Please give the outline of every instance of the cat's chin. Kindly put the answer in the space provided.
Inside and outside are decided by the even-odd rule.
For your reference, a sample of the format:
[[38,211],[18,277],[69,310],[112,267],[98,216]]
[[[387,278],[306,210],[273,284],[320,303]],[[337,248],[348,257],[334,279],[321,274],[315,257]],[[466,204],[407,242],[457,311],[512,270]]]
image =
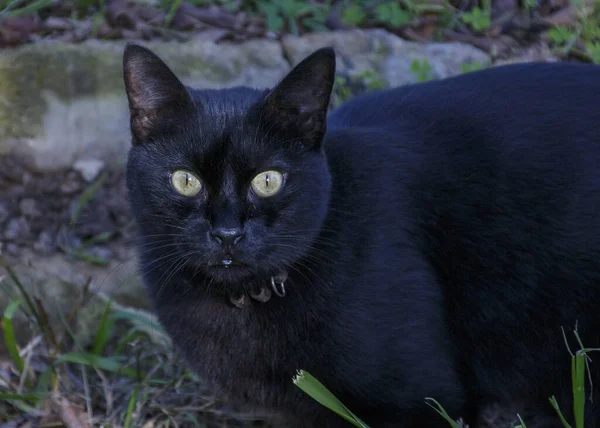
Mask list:
[[213,280],[219,283],[234,284],[249,278],[255,273],[253,269],[246,265],[238,264],[234,264],[227,266],[219,265],[215,264],[207,267],[206,274]]

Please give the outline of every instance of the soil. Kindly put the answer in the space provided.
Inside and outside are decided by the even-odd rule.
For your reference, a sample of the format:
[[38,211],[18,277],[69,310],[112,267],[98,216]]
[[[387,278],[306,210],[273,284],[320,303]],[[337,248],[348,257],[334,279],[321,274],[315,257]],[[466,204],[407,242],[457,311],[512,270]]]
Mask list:
[[[576,23],[577,11],[569,0],[494,0],[490,2],[489,23],[481,26],[468,23],[468,15],[480,6],[480,2],[473,0],[426,1],[432,12],[414,13],[400,24],[395,24],[391,16],[380,18],[374,6],[364,6],[360,21],[347,20],[347,1],[333,0],[330,8],[325,9],[323,0],[309,0],[304,11],[293,19],[274,1],[266,0],[251,6],[252,2],[231,1],[199,2],[176,2],[177,9],[162,8],[160,2],[106,0],[85,2],[67,1],[53,2],[37,9],[32,7],[24,14],[17,9],[0,15],[0,48],[10,48],[44,39],[75,43],[94,38],[107,40],[120,39],[143,41],[156,40],[182,41],[200,38],[217,42],[237,43],[256,38],[279,39],[287,34],[301,35],[309,32],[358,28],[383,28],[405,39],[422,42],[437,41],[461,41],[482,49],[495,58],[503,58],[516,48],[525,48],[547,38],[546,31],[556,25],[571,26]],[[578,41],[571,54],[578,60],[591,61],[590,55],[580,53],[586,49],[583,41]],[[21,7],[32,6],[33,0],[19,2]],[[265,15],[264,5],[270,5],[271,15]],[[274,28],[273,19],[280,22]],[[322,17],[318,11],[325,11]]]
[[[12,157],[0,157],[0,251],[17,258],[28,249],[41,256],[45,256],[60,252],[101,265],[113,257],[118,246],[131,245],[134,235],[132,220],[126,193],[124,170],[109,170],[101,172],[95,183],[88,183],[77,170],[63,170],[55,172],[38,172],[30,170],[22,163]],[[91,194],[92,199],[85,204],[85,193]],[[91,192],[98,185],[97,191]]]

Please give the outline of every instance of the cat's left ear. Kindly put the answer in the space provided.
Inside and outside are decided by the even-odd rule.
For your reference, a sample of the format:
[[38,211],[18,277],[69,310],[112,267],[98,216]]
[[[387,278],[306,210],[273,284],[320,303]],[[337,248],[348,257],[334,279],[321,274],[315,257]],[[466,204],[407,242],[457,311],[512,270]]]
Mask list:
[[267,95],[263,105],[271,119],[277,121],[280,126],[300,134],[302,138],[314,146],[319,146],[326,130],[326,117],[335,76],[335,54],[333,48],[328,47],[317,50],[294,67],[290,73]]
[[170,132],[178,126],[183,116],[193,112],[195,108],[193,100],[183,84],[160,58],[147,48],[133,44],[128,44],[125,50],[123,58],[123,67],[124,81],[130,109],[131,130],[134,144],[139,144],[147,142],[160,132]]

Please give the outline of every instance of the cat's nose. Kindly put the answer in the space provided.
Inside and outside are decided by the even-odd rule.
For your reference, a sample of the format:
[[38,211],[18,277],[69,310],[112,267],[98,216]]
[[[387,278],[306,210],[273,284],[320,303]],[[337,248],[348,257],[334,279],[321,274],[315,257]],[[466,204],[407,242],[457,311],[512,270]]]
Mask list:
[[241,240],[245,234],[244,230],[239,228],[218,228],[210,231],[211,237],[215,240],[220,244],[224,246],[233,246],[237,244]]

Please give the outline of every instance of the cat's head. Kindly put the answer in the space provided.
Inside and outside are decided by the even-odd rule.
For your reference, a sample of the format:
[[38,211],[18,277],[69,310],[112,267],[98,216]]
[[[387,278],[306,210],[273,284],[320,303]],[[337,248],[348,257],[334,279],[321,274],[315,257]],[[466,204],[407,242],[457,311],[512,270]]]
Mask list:
[[168,278],[172,272],[184,270],[226,287],[233,286],[246,279],[277,274],[304,256],[324,223],[330,192],[330,177],[322,145],[326,127],[326,115],[335,73],[335,57],[332,49],[326,48],[316,51],[299,64],[271,90],[262,91],[239,87],[225,90],[196,90],[185,87],[164,62],[148,49],[129,44],[124,53],[124,79],[131,115],[132,146],[127,167],[127,180],[132,208],[142,236],[140,249],[144,272],[153,270]]

